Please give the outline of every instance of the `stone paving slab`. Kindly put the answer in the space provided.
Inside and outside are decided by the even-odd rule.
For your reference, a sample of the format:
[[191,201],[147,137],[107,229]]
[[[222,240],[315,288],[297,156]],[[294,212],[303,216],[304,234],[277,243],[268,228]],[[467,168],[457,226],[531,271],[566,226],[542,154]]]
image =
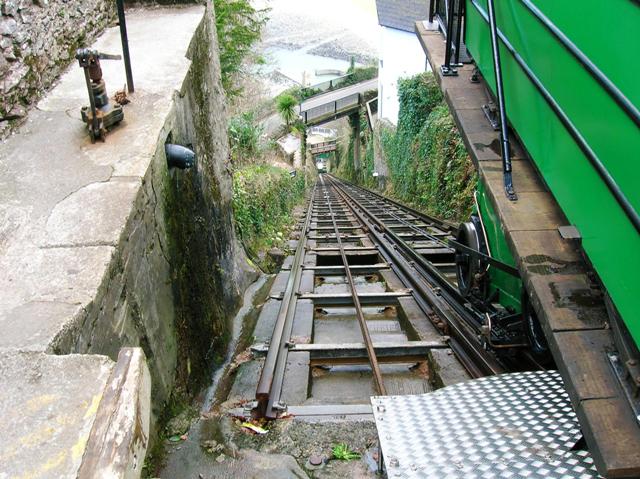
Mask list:
[[0,429],[5,437],[0,443],[0,479],[20,477],[39,478],[75,478],[82,459],[83,453],[107,382],[115,363],[105,356],[70,355],[57,356],[34,352],[19,352],[0,351],[0,382],[2,389],[0,396]]
[[[130,240],[124,232],[130,230],[135,237],[137,228],[127,227],[143,194],[144,178],[167,133],[165,124],[174,110],[174,99],[182,89],[191,62],[186,57],[193,35],[203,16],[203,6],[170,8],[127,9],[127,23],[136,90],[125,107],[125,120],[107,135],[106,143],[91,143],[79,111],[88,101],[83,72],[74,61],[17,132],[0,144],[0,329],[0,429],[6,434],[0,446],[0,479],[19,477],[42,478],[76,478],[99,408],[106,417],[114,417],[101,400],[115,363],[105,356],[72,354],[61,356],[46,353],[73,353],[79,348],[70,341],[59,347],[58,338],[65,336],[88,312],[109,281],[118,247]],[[133,430],[145,435],[137,453],[143,453],[139,462],[125,467],[140,467],[147,443],[149,387],[132,382],[131,393],[139,396],[139,407],[146,411],[146,420],[116,428],[123,447],[130,448],[125,436]],[[103,61],[102,66],[110,98],[126,83],[122,61]],[[91,47],[107,53],[120,53],[121,47],[118,27],[111,27]],[[140,367],[146,370],[144,355],[138,351]]]

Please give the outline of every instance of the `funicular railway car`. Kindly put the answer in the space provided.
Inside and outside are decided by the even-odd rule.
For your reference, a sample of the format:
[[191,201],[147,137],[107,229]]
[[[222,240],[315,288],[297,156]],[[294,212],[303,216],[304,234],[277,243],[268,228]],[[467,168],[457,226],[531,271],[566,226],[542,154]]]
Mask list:
[[[640,279],[640,64],[628,53],[640,50],[640,3],[633,0],[611,0],[605,4],[595,1],[573,2],[565,0],[429,0],[429,21],[416,23],[416,30],[479,172],[475,212],[458,230],[456,262],[459,291],[470,301],[488,309],[488,336],[498,348],[525,344],[541,364],[559,369],[599,473],[606,477],[640,477]],[[603,20],[610,14],[616,18],[612,24]]]
[[327,171],[327,167],[328,159],[326,156],[320,155],[316,155],[316,167],[318,172],[321,173],[326,173]]

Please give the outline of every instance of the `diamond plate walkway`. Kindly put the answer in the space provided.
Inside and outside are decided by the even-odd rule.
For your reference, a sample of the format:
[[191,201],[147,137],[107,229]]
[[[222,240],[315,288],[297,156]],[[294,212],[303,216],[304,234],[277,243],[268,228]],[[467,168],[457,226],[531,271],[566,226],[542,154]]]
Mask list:
[[467,381],[421,395],[375,397],[371,399],[384,463],[389,478],[487,479],[500,478],[526,478],[530,479],[561,478],[599,478],[589,451],[580,449],[582,433],[559,373],[554,371],[505,374]]

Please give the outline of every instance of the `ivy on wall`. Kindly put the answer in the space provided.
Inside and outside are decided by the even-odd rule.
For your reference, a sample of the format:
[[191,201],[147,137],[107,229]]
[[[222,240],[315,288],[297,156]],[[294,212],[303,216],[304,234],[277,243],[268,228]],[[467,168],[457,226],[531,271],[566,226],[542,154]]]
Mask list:
[[[424,73],[398,81],[398,87],[400,108],[397,128],[389,123],[379,123],[382,154],[389,171],[386,194],[437,217],[458,221],[465,220],[471,212],[473,201],[473,193],[477,180],[475,169],[467,153],[461,138],[435,79],[431,73]],[[356,172],[353,166],[352,139],[348,151],[343,152],[337,175],[370,188],[377,186],[377,180],[373,177],[374,167],[373,137],[368,130],[363,136],[364,146],[360,171]]]

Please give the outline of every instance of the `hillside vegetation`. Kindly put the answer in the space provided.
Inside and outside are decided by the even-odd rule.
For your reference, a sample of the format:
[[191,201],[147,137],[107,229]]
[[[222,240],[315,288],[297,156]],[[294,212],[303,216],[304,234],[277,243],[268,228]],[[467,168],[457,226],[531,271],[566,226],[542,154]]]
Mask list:
[[[460,221],[469,217],[473,203],[473,193],[477,179],[475,170],[434,77],[431,73],[423,73],[407,79],[400,79],[398,85],[400,108],[397,127],[383,121],[377,126],[380,138],[381,154],[389,170],[389,175],[385,193],[428,214],[445,219]],[[353,164],[353,138],[349,144],[349,148],[342,151],[337,170],[338,175],[367,187],[377,187],[377,180],[373,177],[374,167],[373,157],[374,153],[372,134],[366,130],[361,139],[364,143],[361,149],[361,170],[356,173]]]

